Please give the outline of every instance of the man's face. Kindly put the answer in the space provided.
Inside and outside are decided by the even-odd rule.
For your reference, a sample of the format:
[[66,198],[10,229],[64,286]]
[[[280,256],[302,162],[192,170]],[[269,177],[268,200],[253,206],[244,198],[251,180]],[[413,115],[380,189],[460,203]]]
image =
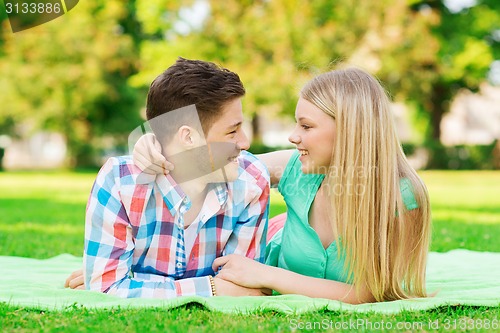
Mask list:
[[221,115],[211,126],[206,136],[206,140],[210,151],[211,162],[217,170],[219,166],[223,165],[222,171],[218,170],[217,173],[220,174],[220,181],[234,181],[238,176],[238,164],[237,157],[241,150],[247,150],[251,144],[242,129],[243,118],[241,98],[238,98],[225,105],[221,111]]

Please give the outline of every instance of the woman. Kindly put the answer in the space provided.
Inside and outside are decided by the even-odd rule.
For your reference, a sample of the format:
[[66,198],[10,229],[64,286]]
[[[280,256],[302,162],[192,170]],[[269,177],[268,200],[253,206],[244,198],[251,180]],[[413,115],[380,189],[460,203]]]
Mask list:
[[[430,234],[430,212],[428,195],[424,184],[407,161],[396,135],[387,95],[377,80],[362,70],[350,68],[324,73],[311,80],[301,91],[295,114],[297,126],[288,139],[296,146],[297,150],[275,152],[258,156],[269,168],[272,183],[279,183],[278,188],[287,203],[286,224],[283,215],[270,221],[271,238],[268,244],[266,265],[235,255],[218,258],[213,263],[214,270],[220,269],[218,277],[248,288],[269,288],[281,294],[295,294],[332,299],[354,304],[377,301],[385,301],[425,296],[425,273]],[[156,154],[152,165],[165,165],[161,155]],[[134,152],[135,157],[145,165],[144,154]]]

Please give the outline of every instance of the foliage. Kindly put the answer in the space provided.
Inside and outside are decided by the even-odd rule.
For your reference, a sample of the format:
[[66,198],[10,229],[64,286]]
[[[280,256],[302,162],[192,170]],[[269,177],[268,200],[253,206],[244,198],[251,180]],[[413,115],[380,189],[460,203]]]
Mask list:
[[77,9],[47,24],[15,34],[5,34],[4,56],[0,58],[0,89],[3,97],[0,112],[0,126],[9,119],[19,125],[16,130],[25,134],[40,128],[59,131],[65,135],[71,155],[74,159],[71,164],[81,164],[89,160],[93,149],[100,146],[97,139],[106,134],[125,135],[140,122],[137,91],[128,85],[127,78],[136,71],[137,63],[136,47],[133,39],[120,24],[120,20],[130,17],[126,7],[122,7],[122,0],[80,2]]
[[293,149],[293,145],[283,146],[268,146],[260,142],[253,142],[248,150],[248,151],[252,153],[253,154],[262,154],[271,152],[279,150]]
[[500,58],[500,40],[495,35],[500,29],[500,2],[493,0],[478,0],[474,6],[455,12],[446,7],[443,1],[432,0],[428,1],[424,0],[415,5],[415,9],[427,11],[437,17],[437,22],[432,25],[432,32],[439,47],[433,62],[427,64],[434,74],[427,83],[428,88],[424,94],[412,96],[425,111],[429,113],[430,123],[428,137],[428,141],[440,141],[440,124],[443,116],[449,109],[450,102],[460,89],[467,89],[476,91],[481,83],[485,81],[491,64],[494,59]]
[[[472,8],[454,14],[440,1],[409,1],[387,0],[375,2],[369,1],[337,1],[319,0],[307,2],[294,0],[252,1],[209,1],[210,13],[200,28],[194,28],[187,34],[178,33],[173,26],[169,26],[168,37],[147,41],[141,48],[141,60],[144,65],[143,69],[132,81],[138,85],[144,85],[179,56],[207,59],[218,62],[239,73],[247,88],[245,107],[249,115],[264,114],[293,114],[297,94],[302,84],[313,75],[335,66],[340,62],[362,67],[379,77],[396,100],[416,103],[418,110],[429,118],[429,138],[439,138],[439,124],[451,98],[462,88],[475,90],[485,79],[499,42],[492,37],[500,19],[497,2],[484,0]],[[164,17],[165,9],[156,5],[157,17]],[[156,24],[156,35],[161,29],[162,25]]]
[[497,143],[495,142],[488,145],[467,145],[445,146],[439,143],[436,142],[428,144],[427,149],[430,153],[430,159],[426,167],[429,169],[444,169],[467,170],[483,170],[488,169],[490,170],[495,168],[494,161],[493,152]]
[[[375,2],[357,1],[353,2],[320,0],[307,2],[297,0],[245,1],[230,0],[226,1],[209,1],[210,13],[198,30],[194,28],[186,35],[179,33],[172,27],[164,34],[169,37],[149,40],[141,45],[142,69],[131,81],[139,86],[148,84],[156,74],[163,70],[179,56],[191,58],[201,58],[217,62],[239,73],[247,89],[245,108],[248,115],[267,113],[274,115],[281,113],[293,115],[298,92],[302,84],[314,75],[344,62],[363,67],[375,74],[379,74],[390,83],[393,91],[406,95],[405,90],[411,89],[428,74],[425,70],[425,64],[433,61],[432,49],[437,50],[437,46],[429,43],[429,33],[425,30],[429,24],[426,16],[414,11],[403,2],[394,0]],[[149,6],[150,10],[158,10],[156,17],[164,17],[169,12],[158,6]],[[154,35],[158,36],[163,25],[147,23]]]
[[427,140],[432,147],[439,138],[441,117],[448,109],[450,101],[460,88],[475,90],[485,78],[492,60],[499,58],[500,2],[493,0],[478,0],[476,5],[454,13],[440,0],[330,1],[274,0],[270,1],[210,0],[99,0],[91,2],[81,2],[69,14],[41,26],[16,34],[8,34],[8,23],[3,15],[0,20],[3,29],[0,35],[0,90],[2,94],[2,107],[0,111],[0,132],[5,133],[14,129],[22,134],[39,128],[59,130],[66,136],[73,156],[80,165],[102,143],[101,136],[115,137],[111,144],[125,141],[125,135],[140,122],[139,106],[144,105],[145,91],[153,79],[180,56],[213,61],[239,73],[247,89],[244,107],[247,116],[252,118],[253,138],[259,143],[259,114],[274,117],[293,114],[298,92],[303,83],[314,75],[343,63],[364,68],[381,79],[394,100],[410,103],[429,121]]

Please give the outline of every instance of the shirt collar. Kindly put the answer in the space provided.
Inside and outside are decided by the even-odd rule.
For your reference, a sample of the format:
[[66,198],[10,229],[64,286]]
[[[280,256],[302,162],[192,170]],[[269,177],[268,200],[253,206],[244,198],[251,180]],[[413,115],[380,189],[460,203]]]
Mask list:
[[[170,175],[162,175],[164,174],[153,175],[145,174],[143,181],[148,180],[150,183],[152,179],[156,184],[158,189],[161,193],[164,201],[172,216],[175,216],[182,204],[186,205],[186,209],[191,208],[191,202],[180,186]],[[209,189],[207,193],[207,198],[212,191],[218,200],[219,208],[217,211],[227,203],[228,197],[228,188],[227,183],[213,183],[208,185]]]
[[161,192],[163,199],[172,216],[175,216],[179,209],[182,204],[186,205],[187,210],[191,207],[191,202],[180,186],[180,185],[176,183],[174,179],[169,175],[157,174],[159,175],[153,175],[155,178],[155,182],[159,191]]
[[220,206],[222,207],[226,204],[228,197],[228,187],[227,183],[213,183],[215,184],[210,184],[211,187],[209,191],[212,190],[215,192],[218,201]]

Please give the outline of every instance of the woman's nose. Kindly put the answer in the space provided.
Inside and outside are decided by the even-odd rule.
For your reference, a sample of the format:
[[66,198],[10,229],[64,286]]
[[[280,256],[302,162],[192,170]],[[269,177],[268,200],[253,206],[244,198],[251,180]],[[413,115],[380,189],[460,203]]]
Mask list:
[[290,135],[288,139],[292,144],[298,144],[300,141],[300,136],[298,136],[295,132],[294,130]]

